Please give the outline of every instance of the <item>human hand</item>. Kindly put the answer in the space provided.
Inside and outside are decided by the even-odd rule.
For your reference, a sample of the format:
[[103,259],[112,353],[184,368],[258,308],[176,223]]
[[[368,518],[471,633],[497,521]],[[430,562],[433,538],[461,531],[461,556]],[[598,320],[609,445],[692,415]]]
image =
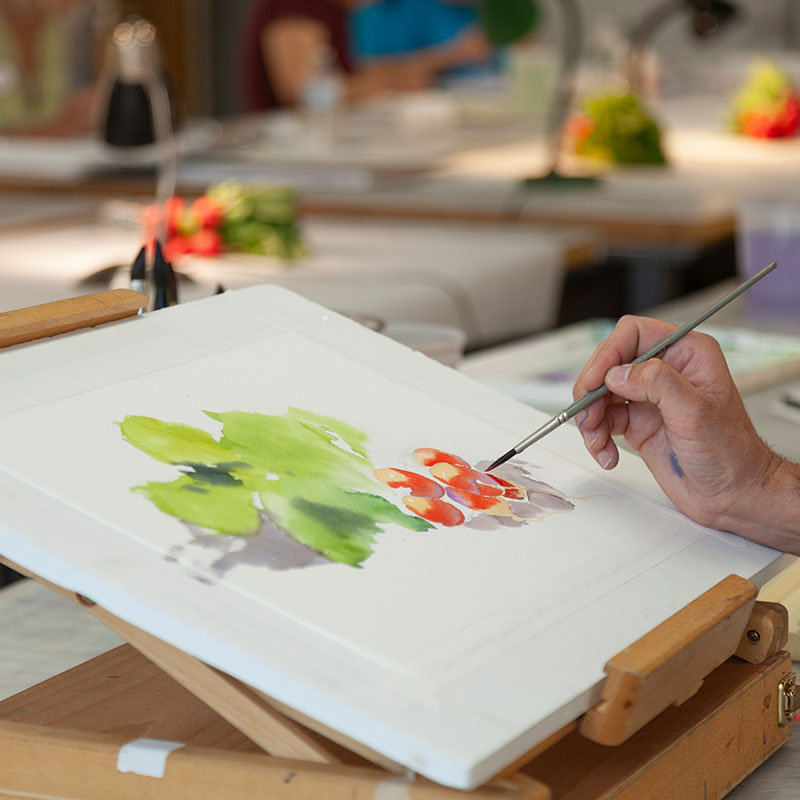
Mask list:
[[425,65],[428,71],[434,76],[439,72],[454,67],[480,63],[489,61],[492,55],[492,48],[482,31],[476,27],[472,27],[465,30],[451,41],[444,44],[429,47],[417,54],[417,60]]
[[587,362],[573,388],[575,399],[605,383],[611,391],[580,414],[577,421],[588,450],[601,466],[609,470],[618,464],[619,453],[612,436],[621,435],[637,450],[667,496],[688,516],[706,526],[732,531],[781,549],[797,552],[796,536],[789,542],[778,538],[796,527],[764,516],[770,504],[796,483],[793,494],[795,511],[800,500],[800,479],[763,441],[756,432],[731,377],[718,342],[708,335],[691,332],[669,347],[662,356],[633,366],[630,362],[677,328],[672,324],[649,318],[625,316]]
[[386,94],[420,91],[429,87],[433,80],[433,73],[423,64],[417,61],[397,58],[395,59],[378,61],[367,64],[348,77],[346,85],[346,95],[349,102],[356,102]]

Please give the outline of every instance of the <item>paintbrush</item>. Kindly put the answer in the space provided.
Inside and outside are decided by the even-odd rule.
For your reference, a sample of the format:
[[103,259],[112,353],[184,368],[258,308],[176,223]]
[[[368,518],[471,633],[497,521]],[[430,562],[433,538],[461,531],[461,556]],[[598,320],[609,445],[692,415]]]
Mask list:
[[131,267],[130,274],[130,289],[145,294],[147,293],[146,286],[146,247],[142,246],[137,255]]
[[[556,429],[597,400],[609,393],[609,389],[604,384],[597,388],[588,392],[568,406],[493,462],[485,471],[489,471],[504,463]],[[656,356],[744,292],[758,281],[777,267],[777,262],[772,262],[719,300],[694,319],[676,330],[637,358],[630,363],[638,364]]]
[[154,309],[159,310],[177,303],[177,280],[171,264],[165,259],[162,248],[158,239],[155,239],[153,277],[155,288]]

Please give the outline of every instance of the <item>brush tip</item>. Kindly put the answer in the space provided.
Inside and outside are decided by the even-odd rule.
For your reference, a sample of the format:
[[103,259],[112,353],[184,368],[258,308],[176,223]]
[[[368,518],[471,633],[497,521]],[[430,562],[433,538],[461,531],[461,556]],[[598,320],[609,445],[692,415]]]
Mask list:
[[153,266],[153,279],[156,286],[165,286],[169,279],[169,264],[162,258],[156,257]]
[[146,268],[146,251],[144,245],[139,251],[131,267],[131,279],[137,279],[142,280],[145,278]]
[[517,455],[517,451],[512,448],[491,464],[485,471],[488,472],[501,465],[509,460],[514,456]]

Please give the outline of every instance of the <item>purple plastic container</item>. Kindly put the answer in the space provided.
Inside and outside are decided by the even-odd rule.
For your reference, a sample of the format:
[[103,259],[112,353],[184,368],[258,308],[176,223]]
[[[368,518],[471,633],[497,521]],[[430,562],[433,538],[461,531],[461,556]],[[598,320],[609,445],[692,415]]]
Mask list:
[[760,316],[776,316],[800,319],[800,201],[764,200],[745,203],[739,208],[737,231],[737,248],[738,270],[742,279],[748,278],[773,261],[778,263],[778,268],[749,289],[745,296],[749,311]]

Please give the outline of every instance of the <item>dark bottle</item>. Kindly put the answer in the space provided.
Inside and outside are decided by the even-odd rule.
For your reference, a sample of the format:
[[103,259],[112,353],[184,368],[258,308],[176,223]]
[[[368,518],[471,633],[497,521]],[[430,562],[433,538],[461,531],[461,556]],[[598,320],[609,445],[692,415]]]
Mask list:
[[104,131],[104,139],[108,144],[125,147],[152,144],[155,140],[152,119],[152,112],[147,93],[143,86],[116,81],[112,87]]
[[110,41],[105,73],[106,99],[101,122],[103,139],[110,145],[121,147],[137,147],[151,144],[169,135],[172,121],[168,94],[161,68],[155,27],[148,21],[138,18],[123,22],[116,26]]

